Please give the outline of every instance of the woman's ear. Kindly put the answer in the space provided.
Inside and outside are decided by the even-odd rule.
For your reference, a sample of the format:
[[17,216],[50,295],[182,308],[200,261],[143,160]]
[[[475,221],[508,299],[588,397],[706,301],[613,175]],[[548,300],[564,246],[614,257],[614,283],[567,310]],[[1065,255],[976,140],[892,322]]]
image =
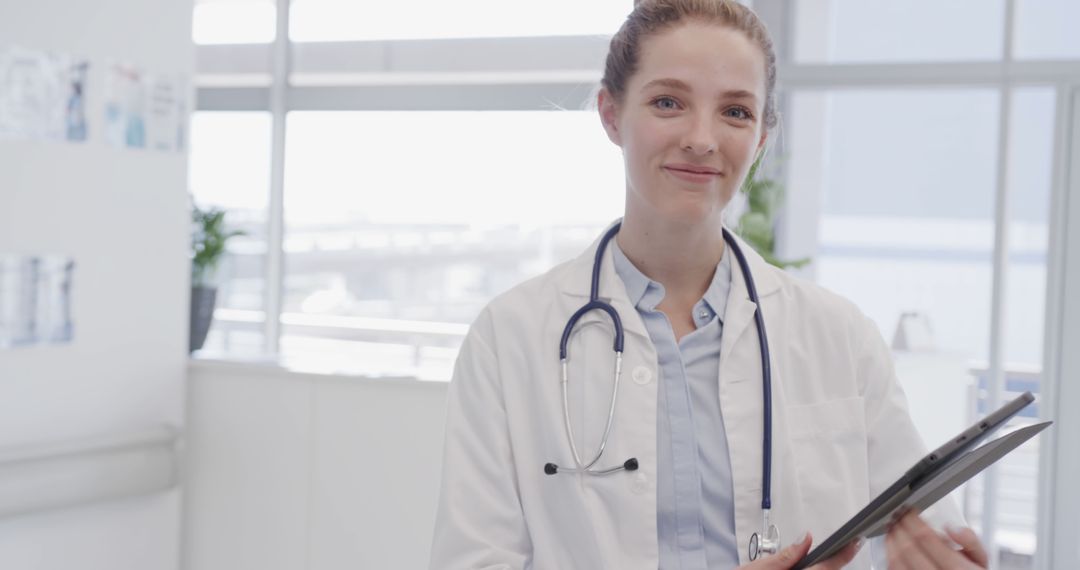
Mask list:
[[621,136],[617,125],[618,112],[617,103],[612,95],[604,87],[597,93],[597,105],[601,121],[604,129],[609,139],[616,145],[621,147]]

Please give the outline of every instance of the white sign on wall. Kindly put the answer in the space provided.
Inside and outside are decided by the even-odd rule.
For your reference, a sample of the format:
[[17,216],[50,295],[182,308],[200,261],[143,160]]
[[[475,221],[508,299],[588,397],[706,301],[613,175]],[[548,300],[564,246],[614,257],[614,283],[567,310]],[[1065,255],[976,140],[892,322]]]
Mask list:
[[66,55],[49,53],[15,47],[0,49],[0,137],[36,140],[57,140],[86,141],[88,131],[85,107],[85,92],[89,63]]
[[187,106],[186,101],[187,91],[186,82],[178,76],[149,73],[133,65],[113,63],[107,66],[105,84],[104,128],[106,144],[120,148],[141,148],[170,152],[182,151],[185,147]]
[[155,75],[148,78],[148,83],[147,148],[165,151],[180,151],[184,148],[186,105],[185,99],[186,87],[182,80],[163,75]]
[[146,120],[147,90],[145,74],[134,66],[114,63],[107,67],[107,74],[104,85],[105,91],[105,122],[104,126],[105,140],[109,145],[117,147],[146,148]]

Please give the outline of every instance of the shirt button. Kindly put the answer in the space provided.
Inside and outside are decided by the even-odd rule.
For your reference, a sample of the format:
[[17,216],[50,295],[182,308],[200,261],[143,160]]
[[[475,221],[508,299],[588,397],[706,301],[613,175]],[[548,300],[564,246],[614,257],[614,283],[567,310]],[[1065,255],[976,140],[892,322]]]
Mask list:
[[705,319],[709,317],[710,315],[708,310],[701,310],[699,314],[700,318]]
[[633,481],[631,487],[631,491],[635,494],[643,494],[649,490],[649,484],[648,477],[643,473],[639,472],[633,476]]
[[632,375],[634,382],[640,385],[648,384],[651,380],[653,375],[651,370],[644,366],[638,366],[634,368]]

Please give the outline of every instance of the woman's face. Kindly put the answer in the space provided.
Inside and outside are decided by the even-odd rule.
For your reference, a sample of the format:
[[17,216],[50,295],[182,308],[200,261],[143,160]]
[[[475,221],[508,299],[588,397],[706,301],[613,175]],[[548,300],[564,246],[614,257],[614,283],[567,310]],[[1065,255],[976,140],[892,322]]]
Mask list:
[[719,216],[741,184],[766,136],[762,120],[766,89],[764,56],[759,48],[741,32],[725,26],[690,21],[642,40],[637,72],[628,80],[623,101],[618,102],[602,89],[598,100],[602,121],[609,138],[623,150],[627,181],[627,212],[660,217],[671,222],[690,224],[720,220]]

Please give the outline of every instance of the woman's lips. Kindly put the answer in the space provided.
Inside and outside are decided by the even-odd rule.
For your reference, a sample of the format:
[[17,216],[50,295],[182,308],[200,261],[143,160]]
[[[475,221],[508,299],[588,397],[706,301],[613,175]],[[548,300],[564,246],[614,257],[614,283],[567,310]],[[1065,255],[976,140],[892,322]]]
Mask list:
[[718,172],[701,169],[696,169],[692,170],[677,166],[664,166],[664,170],[681,180],[699,184],[711,182],[720,176]]

